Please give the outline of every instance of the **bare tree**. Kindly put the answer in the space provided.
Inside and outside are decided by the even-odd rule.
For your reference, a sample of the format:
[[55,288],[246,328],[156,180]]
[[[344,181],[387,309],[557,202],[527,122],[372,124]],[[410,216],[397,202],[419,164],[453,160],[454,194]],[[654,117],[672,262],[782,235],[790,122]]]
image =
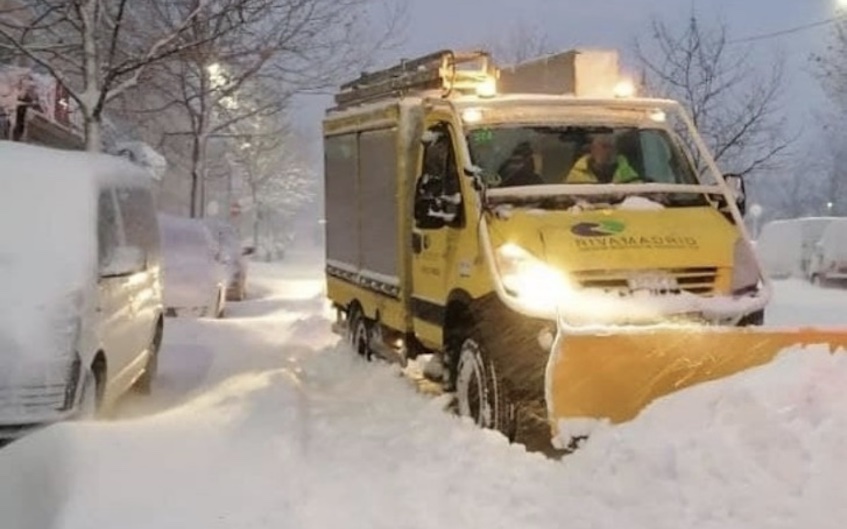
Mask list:
[[[207,153],[210,140],[239,136],[232,127],[255,118],[265,119],[283,110],[295,92],[321,89],[337,83],[339,78],[362,69],[373,59],[375,52],[394,45],[405,16],[405,2],[393,2],[390,7],[380,10],[382,24],[364,15],[381,6],[380,0],[242,0],[236,31],[216,38],[218,21],[197,17],[181,38],[189,42],[202,42],[156,66],[151,84],[156,87],[155,94],[143,106],[145,115],[165,116],[170,122],[162,137],[170,139],[177,137],[188,140],[188,166],[191,180],[190,199],[191,216],[202,216],[205,202],[205,183],[208,177]],[[173,32],[192,5],[185,4],[162,13],[161,24]]]
[[245,185],[253,219],[253,231],[254,247],[260,247],[261,233],[270,231],[265,228],[275,220],[284,223],[292,218],[299,208],[315,196],[318,174],[305,155],[306,149],[299,137],[291,131],[281,115],[255,119],[240,123],[237,127],[240,139],[238,146],[229,153],[233,163]]
[[675,26],[654,18],[651,24],[650,37],[636,42],[635,51],[643,69],[645,88],[653,94],[678,100],[686,107],[722,170],[742,175],[754,175],[776,167],[783,162],[793,139],[786,135],[786,118],[781,111],[784,59],[777,57],[763,68],[752,59],[750,48],[730,43],[726,24],[704,25],[693,13],[685,26]]
[[[95,151],[102,148],[103,111],[112,101],[137,86],[146,70],[153,64],[213,40],[233,30],[239,9],[245,0],[190,0],[190,6],[171,27],[152,29],[150,23],[152,13],[170,10],[174,3],[167,0],[147,0],[130,4],[128,0],[28,0],[23,6],[8,8],[0,13],[0,45],[19,54],[46,71],[66,87],[81,112],[87,148]],[[217,31],[193,39],[189,30],[200,17],[214,25]]]
[[531,24],[525,21],[521,21],[511,27],[510,31],[504,35],[492,36],[484,47],[488,49],[496,61],[502,64],[515,64],[553,53],[554,49],[546,32],[536,24]]

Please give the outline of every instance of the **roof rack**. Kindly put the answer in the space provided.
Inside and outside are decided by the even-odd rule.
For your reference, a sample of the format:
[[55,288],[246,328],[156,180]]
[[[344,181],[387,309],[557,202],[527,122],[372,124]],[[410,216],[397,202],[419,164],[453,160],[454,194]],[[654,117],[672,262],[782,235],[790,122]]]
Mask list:
[[371,73],[364,73],[358,78],[341,86],[341,90],[335,97],[336,104],[341,107],[369,102],[388,97],[395,97],[417,91],[434,90],[441,90],[443,98],[455,93],[467,93],[476,89],[481,82],[497,77],[497,69],[493,66],[490,54],[485,51],[477,51],[458,53],[451,50],[443,50],[410,60],[403,60],[398,64],[386,69]]

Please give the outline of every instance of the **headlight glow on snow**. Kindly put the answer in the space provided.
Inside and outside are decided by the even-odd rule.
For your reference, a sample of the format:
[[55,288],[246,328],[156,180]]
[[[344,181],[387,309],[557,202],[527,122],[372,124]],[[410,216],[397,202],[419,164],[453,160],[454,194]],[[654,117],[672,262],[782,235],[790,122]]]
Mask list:
[[507,243],[499,248],[496,253],[498,270],[505,290],[522,304],[530,308],[547,312],[554,312],[558,304],[574,293],[573,287],[564,274],[547,265],[519,246],[511,243]]

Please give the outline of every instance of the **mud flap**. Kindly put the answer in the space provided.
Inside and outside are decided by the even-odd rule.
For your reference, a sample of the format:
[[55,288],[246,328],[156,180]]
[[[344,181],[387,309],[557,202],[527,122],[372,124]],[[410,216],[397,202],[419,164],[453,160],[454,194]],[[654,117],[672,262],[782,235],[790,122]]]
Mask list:
[[552,348],[547,367],[545,387],[549,421],[555,438],[562,420],[588,421],[595,420],[622,423],[632,419],[655,399],[693,385],[725,377],[741,371],[768,363],[781,351],[791,346],[829,345],[831,353],[839,348],[847,349],[847,328],[837,329],[804,328],[786,329],[686,326],[663,326],[659,327],[622,327],[591,332],[561,330]]

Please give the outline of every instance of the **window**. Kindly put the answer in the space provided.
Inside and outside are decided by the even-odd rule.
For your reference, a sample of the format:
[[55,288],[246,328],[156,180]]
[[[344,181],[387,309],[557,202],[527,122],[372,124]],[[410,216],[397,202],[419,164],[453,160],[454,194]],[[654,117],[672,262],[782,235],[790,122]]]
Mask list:
[[140,248],[146,257],[147,265],[151,264],[150,260],[157,257],[156,250],[159,244],[159,231],[155,216],[155,208],[151,194],[148,190],[141,188],[125,188],[117,190],[117,196],[127,245]]
[[422,173],[417,182],[415,198],[415,215],[416,225],[420,228],[429,229],[447,224],[451,226],[459,226],[463,222],[460,180],[450,129],[446,124],[438,124],[427,131],[428,140],[424,149]]
[[468,143],[474,163],[483,169],[483,177],[491,187],[523,186],[536,184],[656,182],[670,184],[696,184],[697,180],[691,167],[668,132],[659,128],[641,128],[632,126],[612,127],[586,125],[582,126],[510,126],[474,129],[468,133]]
[[98,253],[99,265],[101,269],[111,263],[115,250],[120,244],[118,221],[117,213],[113,195],[111,190],[102,190],[99,196],[98,203],[98,216],[97,220],[98,232]]

